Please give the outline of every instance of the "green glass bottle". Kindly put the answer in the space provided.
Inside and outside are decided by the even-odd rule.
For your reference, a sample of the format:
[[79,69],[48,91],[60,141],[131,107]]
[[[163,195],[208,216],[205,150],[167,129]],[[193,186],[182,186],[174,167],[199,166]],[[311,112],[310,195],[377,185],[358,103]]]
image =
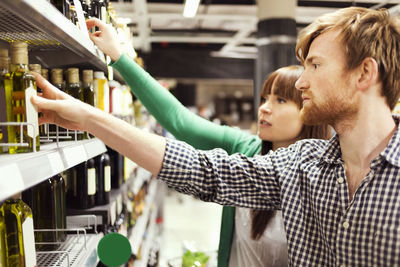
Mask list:
[[30,125],[23,127],[23,131],[21,132],[19,126],[11,127],[12,131],[9,135],[9,143],[20,143],[20,135],[22,134],[22,139],[24,143],[28,144],[28,146],[15,146],[9,147],[9,153],[13,154],[16,153],[30,152],[34,151],[34,145],[38,152],[40,149],[39,135],[38,118],[38,112],[30,100],[30,97],[37,94],[36,79],[29,70],[28,65],[28,44],[23,42],[13,42],[11,45],[11,68],[12,94],[13,122],[26,122]]
[[77,68],[69,68],[67,71],[67,82],[65,90],[66,93],[74,97],[75,98],[83,101],[82,92],[79,79],[79,69]]
[[[79,69],[77,68],[69,68],[67,71],[67,82],[65,92],[73,97],[82,101],[84,101],[83,96],[82,89],[80,84],[79,75]],[[77,139],[80,140],[84,139],[84,134],[77,134]],[[70,132],[70,136],[74,139],[75,139],[75,132],[73,131],[74,132]]]
[[[12,90],[12,84],[10,78],[9,68],[9,64],[8,49],[0,49],[0,122],[11,122],[13,118],[12,113],[12,102],[11,98]],[[0,143],[9,143],[9,135],[12,131],[12,126],[4,126],[0,128],[1,135],[0,138]],[[0,147],[0,153],[8,153],[8,147],[4,146],[5,147]]]
[[[64,178],[59,174],[53,177],[56,191],[56,210],[57,208],[56,217],[56,228],[59,229],[66,229],[67,225],[66,224],[66,184]],[[57,239],[59,242],[63,242],[67,239],[67,235],[65,231],[60,231],[58,232],[57,233]]]
[[[50,178],[27,190],[22,193],[22,197],[23,201],[29,205],[32,209],[34,224],[36,229],[56,229],[56,215],[58,211],[56,207],[57,207],[56,198],[56,188],[54,178]],[[57,233],[49,231],[39,231],[35,232],[35,242],[46,242],[53,243],[57,242]],[[58,246],[55,244],[39,244],[35,247],[39,250],[56,250]]]
[[36,267],[36,253],[34,241],[34,233],[32,212],[29,206],[25,204],[19,197],[6,200],[0,209],[0,211],[4,216],[6,228],[6,240],[7,248],[6,255],[8,266],[19,267]]
[[0,214],[0,267],[4,267],[8,266],[7,264],[6,257],[6,253],[7,249],[6,244],[6,230],[4,218],[4,217],[1,211]]
[[93,70],[83,70],[82,73],[82,86],[83,100],[84,102],[93,106],[94,106],[95,96],[94,97],[93,78]]

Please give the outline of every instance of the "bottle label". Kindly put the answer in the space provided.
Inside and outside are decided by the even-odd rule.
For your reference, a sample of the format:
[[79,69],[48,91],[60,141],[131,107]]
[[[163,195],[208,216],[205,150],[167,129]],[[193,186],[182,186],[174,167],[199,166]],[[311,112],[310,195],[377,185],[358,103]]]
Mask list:
[[89,168],[88,171],[88,176],[87,174],[88,182],[88,195],[94,195],[96,192],[96,173],[95,168]]
[[104,169],[104,191],[106,192],[110,192],[111,188],[111,167],[109,166],[105,166]]
[[32,85],[26,89],[25,92],[25,98],[26,118],[26,122],[31,124],[27,126],[27,130],[28,136],[29,136],[34,139],[39,134],[38,119],[38,112],[36,107],[32,104],[30,99],[33,95],[37,95],[37,91],[35,89]]
[[25,221],[23,222],[22,227],[23,243],[24,247],[25,261],[25,266],[30,267],[36,267],[36,255],[34,239],[34,235],[33,220],[31,217],[27,217]]

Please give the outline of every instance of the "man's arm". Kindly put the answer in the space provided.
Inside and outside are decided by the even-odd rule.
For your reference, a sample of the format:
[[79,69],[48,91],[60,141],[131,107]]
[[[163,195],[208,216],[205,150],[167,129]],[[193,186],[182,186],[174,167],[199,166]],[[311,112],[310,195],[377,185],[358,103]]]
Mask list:
[[38,111],[43,113],[43,117],[39,119],[40,123],[53,123],[69,129],[86,131],[97,137],[110,147],[118,151],[157,176],[161,168],[166,144],[166,139],[160,136],[144,132],[113,116],[73,98],[57,89],[39,75],[35,74],[37,81],[37,85],[43,90],[43,95],[32,97],[32,102],[38,107]]

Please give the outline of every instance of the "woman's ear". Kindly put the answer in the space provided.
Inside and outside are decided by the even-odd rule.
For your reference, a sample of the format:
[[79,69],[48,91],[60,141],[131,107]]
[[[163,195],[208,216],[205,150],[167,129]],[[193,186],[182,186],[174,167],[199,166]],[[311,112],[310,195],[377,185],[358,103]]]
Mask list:
[[358,69],[358,75],[356,83],[357,83],[357,88],[360,90],[364,91],[371,87],[373,85],[379,82],[379,78],[378,65],[375,59],[371,57],[368,57],[363,60]]

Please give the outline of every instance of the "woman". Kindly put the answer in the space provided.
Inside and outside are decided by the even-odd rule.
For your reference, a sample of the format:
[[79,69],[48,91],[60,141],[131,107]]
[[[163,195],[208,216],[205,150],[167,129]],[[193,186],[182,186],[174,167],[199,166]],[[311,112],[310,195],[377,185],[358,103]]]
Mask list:
[[[282,68],[272,73],[265,82],[261,94],[261,101],[258,111],[258,136],[248,134],[228,126],[219,126],[192,113],[145,71],[122,53],[110,28],[97,19],[91,19],[87,21],[88,30],[96,25],[101,31],[89,35],[96,45],[113,60],[112,66],[119,71],[136,96],[161,125],[178,139],[186,142],[198,149],[222,148],[231,154],[238,152],[250,156],[287,146],[303,138],[328,138],[329,131],[327,126],[304,126],[300,119],[300,110],[302,103],[301,93],[293,86],[303,70],[301,66],[293,66]],[[275,211],[253,211],[243,208],[224,207],[223,209],[218,260],[218,266],[287,266],[287,250],[285,234],[279,205]]]

